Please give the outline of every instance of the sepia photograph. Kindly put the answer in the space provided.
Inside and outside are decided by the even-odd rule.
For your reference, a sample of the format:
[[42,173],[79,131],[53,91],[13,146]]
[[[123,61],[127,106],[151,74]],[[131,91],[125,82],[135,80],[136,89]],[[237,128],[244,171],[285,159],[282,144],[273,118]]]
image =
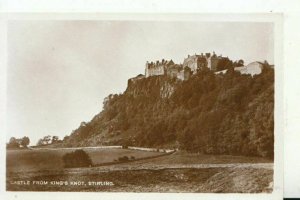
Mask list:
[[58,20],[50,19],[15,19],[7,21],[7,107],[6,154],[6,191],[108,192],[161,193],[257,193],[271,194],[274,190],[274,158],[276,158],[275,110],[275,74],[281,66],[276,66],[275,42],[275,21],[200,20],[196,17],[182,18],[179,14],[177,18],[138,18],[69,19]]

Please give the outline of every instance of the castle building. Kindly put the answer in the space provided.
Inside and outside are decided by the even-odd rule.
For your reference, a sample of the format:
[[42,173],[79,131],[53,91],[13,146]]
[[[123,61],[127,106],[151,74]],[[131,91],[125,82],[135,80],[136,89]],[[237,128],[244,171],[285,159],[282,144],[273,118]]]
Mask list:
[[227,57],[217,56],[214,51],[213,54],[207,53],[204,56],[203,52],[201,55],[197,55],[197,54],[190,56],[189,54],[188,57],[184,59],[183,66],[183,67],[187,66],[188,67],[192,70],[193,73],[196,73],[198,69],[199,70],[203,69],[205,67],[213,71],[216,71],[227,65],[230,61]]
[[169,77],[173,78],[177,78],[178,73],[183,70],[183,67],[181,65],[175,64],[173,65],[172,65],[167,68],[166,69],[166,75]]
[[[181,80],[188,80],[192,75],[205,68],[212,70],[216,74],[223,74],[227,73],[229,67],[233,67],[233,62],[227,57],[222,57],[222,55],[218,56],[213,51],[213,54],[209,53],[204,53],[206,54],[201,53],[200,55],[195,54],[191,56],[189,55],[184,59],[183,64],[176,64],[171,60],[166,60],[162,59],[161,61],[151,62],[146,61],[145,71],[145,75],[140,74],[137,76],[128,80],[128,84],[133,83],[141,79],[147,78],[151,76],[166,76],[171,78],[175,78]],[[269,65],[266,60],[265,63],[257,62],[253,62],[244,67],[242,63],[240,67],[234,67],[234,71],[238,71],[242,74],[249,74],[253,76],[257,74],[260,74],[265,66],[274,67],[273,65]]]
[[181,70],[179,72],[177,75],[177,78],[181,80],[188,80],[192,74],[192,70],[188,67],[187,66],[185,67]]
[[150,76],[154,76],[167,74],[166,73],[166,69],[175,64],[174,63],[172,60],[169,61],[162,59],[162,61],[156,61],[155,63],[151,62],[152,63],[147,62],[146,64],[145,73],[146,78]]
[[176,64],[171,60],[169,61],[162,59],[162,61],[150,62],[151,63],[147,62],[146,64],[145,73],[145,77],[154,76],[165,75],[171,78],[176,78],[182,80],[188,80],[192,73],[192,72],[191,68],[187,66],[186,67],[182,67],[184,66],[180,64]]
[[217,56],[213,51],[213,54],[209,53],[207,53],[199,55],[196,54],[191,56],[189,54],[187,58],[185,58],[182,65],[175,64],[172,60],[169,61],[162,59],[162,61],[151,62],[147,62],[145,68],[145,76],[146,78],[152,76],[166,75],[169,77],[173,78],[177,78],[181,80],[188,80],[191,75],[204,68],[207,68],[214,71],[221,70],[226,67],[226,65],[230,63],[231,61],[227,58],[221,56]]
[[208,62],[207,61],[206,57],[202,54],[200,55],[196,55],[197,54],[190,56],[189,54],[188,57],[184,59],[183,66],[185,67],[189,67],[194,74],[197,70],[202,68],[203,67],[207,67]]

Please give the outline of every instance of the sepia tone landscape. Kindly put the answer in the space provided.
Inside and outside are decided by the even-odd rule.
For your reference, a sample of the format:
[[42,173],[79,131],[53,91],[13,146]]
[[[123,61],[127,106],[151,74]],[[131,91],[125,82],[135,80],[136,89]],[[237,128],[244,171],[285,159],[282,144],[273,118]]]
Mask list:
[[273,191],[274,129],[274,66],[266,60],[247,63],[242,59],[235,60],[214,52],[183,56],[182,63],[177,63],[171,59],[162,59],[154,61],[145,61],[144,67],[140,63],[143,73],[128,79],[126,90],[118,94],[111,94],[104,98],[102,110],[89,121],[81,123],[79,127],[61,139],[56,135],[47,135],[39,139],[36,145],[30,145],[30,138],[26,136],[19,138],[11,137],[7,145],[6,171],[7,175],[6,187],[8,191],[88,191],[111,192],[186,192],[209,193],[269,193]]
[[[169,66],[162,61],[162,74],[156,74],[151,72],[147,63],[146,70],[147,78],[142,75],[128,81],[128,87],[124,94],[118,95],[111,95],[104,100],[104,110],[88,123],[82,123],[80,127],[61,141],[52,138],[52,144],[44,144],[40,141],[40,146],[22,149],[7,150],[7,190],[30,190],[103,191],[166,192],[268,192],[272,190],[273,129],[273,70],[269,65],[257,63],[252,71],[249,66],[249,74],[243,75],[237,70],[244,66],[232,68],[234,64],[243,65],[226,60],[225,64],[219,65],[213,70],[208,68],[204,63],[202,68],[196,65],[198,71],[193,71],[187,66],[182,72],[187,74],[181,80],[177,78],[178,74],[164,75],[164,69],[180,68],[173,63]],[[73,151],[81,146],[89,156],[93,164],[87,168],[65,169],[62,156]],[[75,186],[48,185],[49,181],[83,181],[83,185]],[[42,184],[33,185],[13,184],[17,180],[46,181],[46,186]],[[114,186],[92,187],[85,182],[97,182],[102,180],[112,182]],[[154,149],[127,149],[131,146],[146,146]],[[103,148],[88,148],[84,146],[102,146]],[[223,73],[216,73],[218,66]],[[250,74],[257,69],[259,74]],[[119,158],[125,156],[125,161]],[[107,147],[104,146],[119,145]]]

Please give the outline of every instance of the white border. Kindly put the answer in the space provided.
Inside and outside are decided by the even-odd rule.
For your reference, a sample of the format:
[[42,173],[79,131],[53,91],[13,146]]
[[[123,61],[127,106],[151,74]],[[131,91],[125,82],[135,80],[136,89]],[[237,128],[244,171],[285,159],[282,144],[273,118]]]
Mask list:
[[[282,183],[283,183],[283,135],[282,133],[284,128],[282,122],[284,121],[283,114],[283,84],[282,31],[282,15],[278,14],[249,14],[245,15],[239,14],[203,14],[201,15],[193,14],[111,14],[29,14],[13,14],[2,15],[2,19],[1,23],[5,23],[9,20],[65,20],[135,20],[144,21],[148,20],[183,21],[245,21],[249,22],[253,21],[258,22],[275,22],[275,30],[274,39],[275,43],[274,48],[275,80],[275,146],[274,179],[274,190],[272,194],[217,194],[181,193],[183,194],[169,193],[165,194],[159,193],[77,193],[64,192],[63,198],[81,199],[86,197],[93,199],[97,198],[106,199],[114,198],[127,199],[151,199],[149,198],[162,199],[168,198],[177,199],[221,199],[282,199],[283,187]],[[13,199],[11,198],[21,197],[25,199],[39,198],[48,199],[58,198],[63,193],[55,192],[45,192],[41,193],[35,192],[5,192],[5,185],[1,185],[1,194],[4,193],[6,198]],[[6,64],[6,48],[1,47],[1,56],[2,64]],[[5,26],[3,31],[1,28],[1,33],[6,33],[5,24],[0,24]],[[4,44],[5,47],[6,38],[4,38],[0,44]],[[5,160],[3,154],[1,156],[2,161]],[[1,171],[4,172],[3,165],[1,166]],[[1,180],[5,180],[5,177],[1,178]],[[4,146],[2,153],[5,152]],[[4,92],[6,87],[4,83]]]

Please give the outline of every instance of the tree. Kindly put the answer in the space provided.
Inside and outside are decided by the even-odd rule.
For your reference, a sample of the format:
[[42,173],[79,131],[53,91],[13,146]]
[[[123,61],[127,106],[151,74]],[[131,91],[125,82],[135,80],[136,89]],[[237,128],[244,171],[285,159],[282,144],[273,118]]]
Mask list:
[[59,141],[59,137],[57,136],[52,136],[52,139],[51,144],[54,144],[58,142]]
[[7,148],[18,148],[22,147],[26,148],[29,144],[30,143],[30,139],[26,136],[25,136],[22,138],[16,139],[15,137],[11,137],[8,144],[7,143]]
[[51,142],[51,137],[52,136],[48,135],[43,138],[43,139],[46,144],[50,144]]
[[7,148],[19,148],[20,147],[19,143],[18,143],[16,138],[15,137],[11,137],[8,144],[7,143]]
[[68,140],[70,137],[71,136],[66,135],[63,139],[64,142]]
[[50,144],[51,142],[51,137],[52,136],[48,135],[46,136],[45,136],[42,138],[38,140],[37,145],[37,146],[46,145]]
[[45,145],[43,143],[43,139],[39,139],[36,145],[36,146],[40,146]]
[[244,60],[240,59],[238,62],[239,67],[240,66],[244,66]]
[[73,152],[65,154],[63,157],[64,166],[67,168],[76,167],[87,167],[92,166],[92,162],[90,157],[84,150],[80,149],[81,150],[76,150]]
[[29,137],[25,136],[24,136],[21,141],[21,145],[24,147],[27,147],[29,145],[30,141]]

